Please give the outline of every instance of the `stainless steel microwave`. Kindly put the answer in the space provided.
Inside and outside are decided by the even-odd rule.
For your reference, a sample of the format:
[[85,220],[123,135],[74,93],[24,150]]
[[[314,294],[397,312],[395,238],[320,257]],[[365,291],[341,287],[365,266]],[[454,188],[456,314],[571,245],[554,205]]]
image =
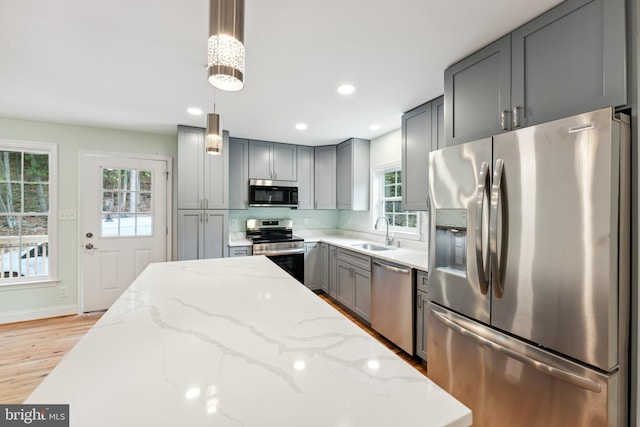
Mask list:
[[283,207],[298,208],[298,189],[297,182],[293,181],[285,181],[257,180],[253,179],[249,181],[249,206],[256,207]]

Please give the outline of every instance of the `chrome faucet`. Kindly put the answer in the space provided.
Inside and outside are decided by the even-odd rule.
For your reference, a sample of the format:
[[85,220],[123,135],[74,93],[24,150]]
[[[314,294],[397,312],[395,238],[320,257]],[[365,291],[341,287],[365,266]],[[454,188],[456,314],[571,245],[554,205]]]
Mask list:
[[389,220],[386,216],[382,216],[378,218],[377,219],[375,223],[374,228],[374,229],[378,230],[378,225],[381,219],[384,219],[386,222],[386,233],[385,240],[387,245],[391,245],[393,241],[393,237],[389,238]]

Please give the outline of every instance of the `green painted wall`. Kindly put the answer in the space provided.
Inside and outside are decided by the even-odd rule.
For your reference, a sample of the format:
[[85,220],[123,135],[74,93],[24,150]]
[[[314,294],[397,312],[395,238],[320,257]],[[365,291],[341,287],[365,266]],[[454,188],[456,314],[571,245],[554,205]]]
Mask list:
[[[151,154],[174,157],[174,171],[177,152],[177,134],[164,135],[67,125],[30,121],[0,118],[0,140],[58,143],[59,177],[59,186],[58,209],[79,211],[78,200],[78,168],[79,152],[85,150],[110,152]],[[59,220],[58,224],[59,240],[59,283],[45,286],[18,286],[0,287],[0,323],[74,313],[78,312],[78,254],[79,244],[77,220]],[[68,290],[68,297],[59,297],[58,286],[66,286]]]

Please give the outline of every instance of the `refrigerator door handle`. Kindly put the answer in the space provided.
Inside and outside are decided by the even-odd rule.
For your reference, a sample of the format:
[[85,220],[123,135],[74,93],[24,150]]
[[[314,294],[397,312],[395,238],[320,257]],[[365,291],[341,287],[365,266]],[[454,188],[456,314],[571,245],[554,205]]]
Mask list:
[[430,309],[429,311],[435,318],[447,327],[461,335],[474,340],[477,344],[503,354],[524,364],[528,365],[541,372],[590,391],[600,393],[601,391],[601,385],[595,381],[575,374],[550,365],[542,361],[530,358],[518,352],[503,346],[485,337],[481,336],[458,324],[454,321],[447,318],[445,314]]
[[485,195],[489,198],[488,191],[487,181],[490,176],[489,173],[489,166],[488,162],[481,162],[480,171],[478,179],[477,199],[475,225],[476,260],[480,291],[485,296],[488,292],[488,288],[489,280],[488,280],[484,262],[482,234],[484,203]]
[[500,269],[498,257],[498,220],[497,220],[500,202],[501,188],[504,164],[503,159],[497,159],[495,165],[493,177],[493,183],[491,191],[490,219],[489,224],[489,239],[490,259],[492,282],[495,298],[502,298],[504,290],[500,274]]

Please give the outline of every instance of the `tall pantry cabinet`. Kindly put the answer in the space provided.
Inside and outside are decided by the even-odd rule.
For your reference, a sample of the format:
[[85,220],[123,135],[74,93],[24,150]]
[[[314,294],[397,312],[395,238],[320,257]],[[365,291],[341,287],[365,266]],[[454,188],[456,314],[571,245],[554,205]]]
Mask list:
[[227,256],[228,240],[229,174],[229,140],[228,133],[224,132],[223,150],[221,155],[205,154],[205,129],[196,127],[178,126],[178,175],[177,256],[178,260],[217,258]]

